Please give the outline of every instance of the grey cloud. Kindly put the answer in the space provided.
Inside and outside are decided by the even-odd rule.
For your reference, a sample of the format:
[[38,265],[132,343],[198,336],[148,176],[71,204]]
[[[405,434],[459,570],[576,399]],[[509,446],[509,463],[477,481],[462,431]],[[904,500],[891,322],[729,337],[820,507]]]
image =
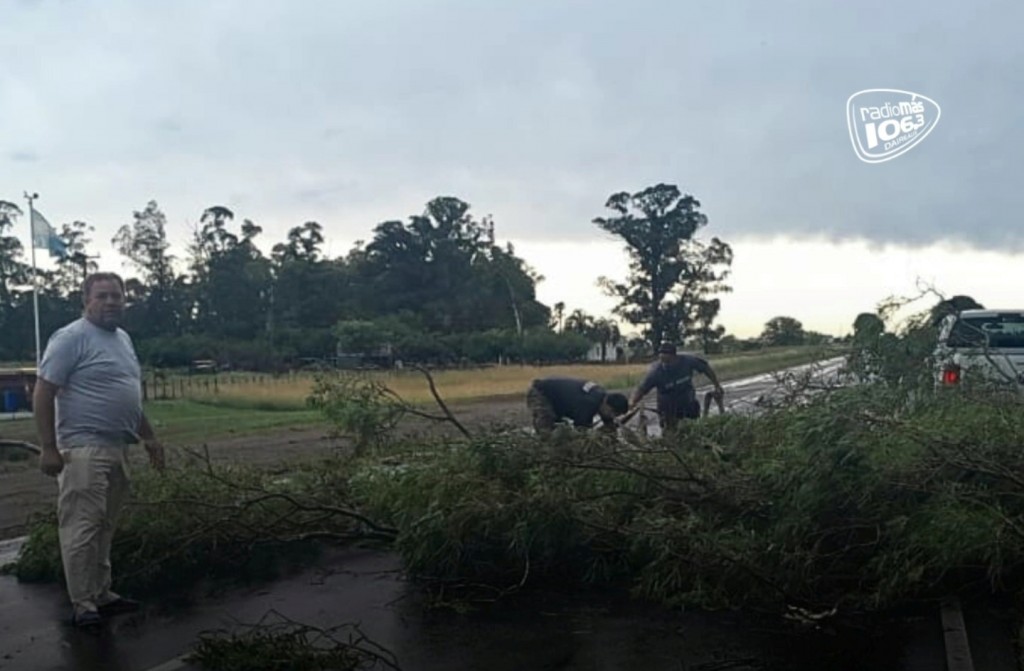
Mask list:
[[178,120],[171,118],[166,118],[156,122],[156,127],[158,131],[171,134],[180,133],[183,129],[183,125]]
[[40,156],[36,152],[25,150],[17,150],[9,153],[8,157],[12,162],[31,163],[40,160]]
[[[697,196],[711,220],[710,235],[787,235],[922,244],[944,239],[985,248],[1019,248],[1024,241],[1016,216],[1024,206],[1024,191],[1017,187],[1024,147],[1015,114],[1024,96],[1023,48],[1016,38],[1024,7],[1014,2],[974,2],[969,13],[955,2],[763,3],[562,2],[484,3],[461,1],[368,3],[309,2],[297,13],[284,2],[149,4],[92,0],[59,8],[44,4],[14,11],[0,35],[17,48],[48,36],[46,52],[11,48],[14,61],[0,76],[0,113],[8,126],[62,166],[46,175],[82,198],[158,198],[167,211],[191,215],[220,194],[246,193],[250,216],[276,235],[305,217],[330,223],[337,237],[363,238],[377,221],[417,212],[432,194],[464,197],[479,214],[492,213],[507,237],[580,239],[599,235],[592,223],[610,193],[668,181]],[[888,163],[868,166],[855,158],[846,127],[844,103],[853,91],[877,87],[906,88],[934,98],[944,110],[938,127],[918,148]],[[86,170],[111,182],[78,184]],[[202,200],[185,184],[203,184]]]

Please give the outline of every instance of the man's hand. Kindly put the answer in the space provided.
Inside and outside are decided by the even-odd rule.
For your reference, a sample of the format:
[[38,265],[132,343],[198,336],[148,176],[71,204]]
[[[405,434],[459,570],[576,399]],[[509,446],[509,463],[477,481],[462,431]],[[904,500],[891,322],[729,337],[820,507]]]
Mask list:
[[161,442],[157,440],[148,440],[145,444],[145,448],[149,456],[151,466],[160,472],[165,469],[165,459],[164,448]]
[[44,474],[55,478],[63,469],[64,463],[62,456],[56,447],[43,447],[40,457],[40,469]]

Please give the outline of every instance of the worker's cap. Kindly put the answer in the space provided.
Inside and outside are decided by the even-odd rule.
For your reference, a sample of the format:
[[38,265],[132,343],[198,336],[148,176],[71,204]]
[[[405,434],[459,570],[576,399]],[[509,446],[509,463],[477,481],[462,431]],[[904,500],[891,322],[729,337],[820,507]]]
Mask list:
[[675,344],[668,342],[662,342],[658,349],[658,354],[669,354],[674,355],[678,352]]

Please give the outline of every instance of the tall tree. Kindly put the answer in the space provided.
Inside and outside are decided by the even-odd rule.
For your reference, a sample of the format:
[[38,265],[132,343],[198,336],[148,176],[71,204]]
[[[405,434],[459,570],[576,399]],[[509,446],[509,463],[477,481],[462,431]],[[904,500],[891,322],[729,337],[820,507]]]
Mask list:
[[349,256],[355,277],[353,287],[359,297],[360,317],[371,318],[386,314],[396,314],[428,331],[441,332],[463,332],[493,328],[523,329],[546,325],[550,318],[549,310],[535,299],[535,285],[540,279],[508,245],[503,248],[493,244],[493,225],[488,218],[478,222],[469,212],[469,204],[453,197],[438,197],[428,203],[424,214],[410,217],[409,222],[388,221],[376,226],[373,240]]
[[716,343],[720,341],[726,331],[722,325],[713,325],[720,309],[720,300],[715,298],[707,300],[701,300],[696,303],[694,325],[691,331],[694,337],[699,340],[703,353],[708,354]]
[[15,204],[11,202],[0,200],[0,319],[14,307],[20,289],[31,281],[28,266],[20,260],[24,251],[20,240],[12,234],[18,218],[22,215],[21,209]]
[[566,306],[564,302],[560,301],[555,303],[553,315],[554,315],[554,322],[553,327],[560,333],[563,329],[564,314]]
[[15,203],[0,200],[0,332],[6,335],[0,339],[0,358],[9,359],[19,359],[29,357],[32,350],[32,331],[25,319],[19,319],[17,312],[19,307],[24,301],[25,289],[31,281],[30,268],[21,259],[24,251],[20,240],[12,234],[18,218],[23,213]]
[[95,228],[86,222],[77,220],[70,223],[64,223],[58,235],[66,247],[67,254],[57,260],[57,266],[53,280],[54,289],[61,297],[74,303],[76,312],[81,306],[81,287],[87,275],[91,272],[95,272],[98,268],[96,263],[88,252],[88,247],[92,241],[90,235],[95,232]]
[[275,262],[280,265],[292,260],[299,260],[307,262],[314,262],[319,261],[322,252],[321,247],[324,242],[323,229],[319,223],[314,221],[308,221],[301,226],[292,228],[289,232],[285,243],[279,243],[273,247],[272,256]]
[[328,260],[323,257],[322,246],[324,241],[323,228],[318,222],[310,221],[289,230],[286,242],[276,244],[272,250],[274,281],[272,296],[272,322],[275,329],[329,329],[343,317],[349,297],[348,282],[348,267],[343,260]]
[[126,318],[133,329],[143,335],[172,335],[180,332],[183,320],[179,278],[174,269],[174,258],[170,253],[170,246],[166,233],[166,218],[155,200],[150,200],[142,211],[134,211],[132,223],[123,225],[117,232],[112,241],[116,249],[131,262],[141,274],[141,286],[145,287],[144,294],[137,297],[138,302],[130,305]]
[[675,185],[659,184],[634,194],[623,192],[612,195],[605,205],[616,213],[613,217],[595,219],[594,224],[624,241],[629,258],[630,273],[625,282],[616,282],[603,276],[598,282],[609,296],[619,299],[614,312],[631,324],[644,326],[644,337],[654,345],[663,340],[679,340],[682,334],[698,317],[700,303],[713,294],[730,290],[725,283],[732,260],[732,248],[716,237],[705,243],[693,237],[708,222],[707,217],[699,211],[700,203],[690,195],[683,195]]
[[592,338],[600,344],[601,348],[601,360],[606,361],[609,346],[616,344],[621,339],[621,334],[618,325],[615,321],[604,318],[599,318],[593,322],[591,333]]
[[263,230],[249,219],[244,219],[238,235],[227,228],[235,214],[224,206],[213,206],[204,211],[190,247],[193,276],[191,288],[194,302],[195,326],[200,332],[210,335],[238,339],[253,339],[266,331],[270,306],[272,279],[270,262],[256,246],[254,240]]
[[956,295],[950,298],[942,300],[933,307],[930,312],[930,321],[932,325],[937,325],[948,315],[954,315],[964,310],[975,309],[984,309],[984,306],[971,297],[966,295]]
[[855,343],[868,343],[874,341],[885,332],[885,322],[875,313],[860,313],[855,319],[853,326],[853,339]]
[[89,272],[96,272],[97,266],[88,253],[88,246],[91,242],[90,234],[94,232],[95,228],[85,222],[76,220],[71,223],[62,224],[58,236],[64,244],[67,253],[58,259],[54,270],[43,273],[43,282],[40,293],[40,320],[41,334],[44,338],[61,326],[81,316],[82,306],[81,290],[85,278]]
[[779,316],[773,318],[766,323],[761,336],[762,341],[767,345],[782,346],[802,345],[805,341],[805,333],[802,323],[794,318],[786,316]]
[[565,320],[565,330],[569,332],[589,337],[593,335],[596,321],[594,317],[581,309],[576,309],[567,316]]

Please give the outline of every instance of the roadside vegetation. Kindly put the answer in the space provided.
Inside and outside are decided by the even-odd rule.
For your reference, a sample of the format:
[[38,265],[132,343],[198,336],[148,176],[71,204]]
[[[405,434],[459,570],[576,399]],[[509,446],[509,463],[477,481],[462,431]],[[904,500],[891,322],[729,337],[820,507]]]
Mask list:
[[[812,621],[843,620],[931,604],[952,593],[968,601],[996,597],[1018,600],[1024,593],[1024,420],[1019,397],[995,386],[935,389],[929,365],[934,318],[941,305],[898,330],[887,331],[884,314],[860,321],[845,379],[823,383],[806,374],[784,378],[785,393],[754,416],[714,416],[685,424],[676,435],[652,441],[624,430],[621,441],[565,429],[546,442],[513,427],[469,431],[445,440],[412,439],[393,429],[403,416],[425,410],[405,402],[379,380],[361,376],[320,376],[310,402],[360,449],[278,473],[212,464],[198,455],[165,477],[141,474],[136,499],[119,533],[114,559],[120,584],[138,594],[181,590],[224,577],[266,577],[294,562],[311,560],[319,544],[364,542],[395,549],[418,584],[466,607],[537,589],[593,588],[615,590],[670,607],[753,610]],[[52,517],[41,517],[14,570],[23,579],[61,579]],[[457,415],[442,403],[432,419],[457,424]]]

